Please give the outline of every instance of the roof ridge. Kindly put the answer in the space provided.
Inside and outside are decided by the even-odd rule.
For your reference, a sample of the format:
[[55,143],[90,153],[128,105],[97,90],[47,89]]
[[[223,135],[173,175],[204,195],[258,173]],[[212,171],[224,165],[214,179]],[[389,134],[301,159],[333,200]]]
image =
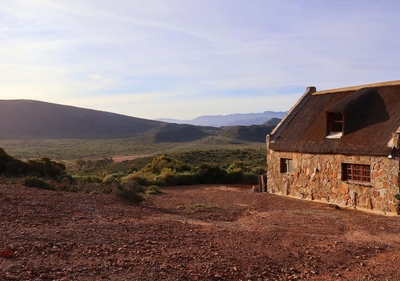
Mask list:
[[270,139],[272,143],[273,142],[278,138],[280,133],[281,133],[294,117],[300,109],[307,101],[311,95],[315,92],[316,88],[314,86],[310,86],[309,88],[308,86],[305,92],[302,96],[296,103],[287,113],[283,119],[275,127],[270,134],[273,137]]
[[359,90],[363,88],[373,87],[392,86],[400,85],[400,80],[396,80],[392,81],[382,82],[369,84],[354,86],[339,88],[330,89],[326,90],[318,91],[312,94],[313,95],[329,94],[339,92],[355,91]]

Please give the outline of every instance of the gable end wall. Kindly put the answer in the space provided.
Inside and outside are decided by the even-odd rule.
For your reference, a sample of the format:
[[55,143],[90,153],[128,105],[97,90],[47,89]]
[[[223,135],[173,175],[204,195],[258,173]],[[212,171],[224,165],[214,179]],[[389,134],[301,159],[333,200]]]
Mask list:
[[[399,163],[397,159],[389,159],[385,157],[356,156],[323,154],[313,154],[290,152],[283,152],[271,150],[267,148],[267,188],[268,192],[280,195],[297,197],[303,199],[323,201],[345,207],[354,207],[358,209],[363,209],[386,212],[397,212],[397,201],[394,197],[399,191]],[[371,165],[371,182],[367,183],[363,183],[347,181],[342,181],[342,174],[341,167],[342,163],[363,164]],[[286,158],[293,159],[293,172],[288,174],[280,173],[280,158]]]

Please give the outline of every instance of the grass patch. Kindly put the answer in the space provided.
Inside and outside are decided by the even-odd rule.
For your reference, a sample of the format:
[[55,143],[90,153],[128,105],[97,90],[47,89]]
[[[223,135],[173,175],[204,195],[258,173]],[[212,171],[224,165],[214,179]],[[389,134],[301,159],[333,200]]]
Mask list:
[[214,206],[205,204],[203,203],[197,203],[192,206],[195,208],[202,208],[209,209],[214,208]]
[[201,208],[206,207],[206,205],[202,203],[197,203],[193,205],[195,208]]

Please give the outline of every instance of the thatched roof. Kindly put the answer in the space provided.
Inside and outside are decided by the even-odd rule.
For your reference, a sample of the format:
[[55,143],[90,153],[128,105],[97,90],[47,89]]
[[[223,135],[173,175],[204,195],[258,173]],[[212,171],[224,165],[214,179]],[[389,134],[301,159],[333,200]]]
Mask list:
[[[274,150],[310,153],[345,154],[364,155],[388,155],[390,149],[387,145],[392,136],[392,133],[397,131],[400,125],[400,80],[390,82],[330,90],[311,93],[302,97],[303,102],[298,103],[298,108],[291,110],[271,137],[270,148]],[[327,112],[342,112],[344,117],[344,135],[338,139],[326,139],[326,116]]]

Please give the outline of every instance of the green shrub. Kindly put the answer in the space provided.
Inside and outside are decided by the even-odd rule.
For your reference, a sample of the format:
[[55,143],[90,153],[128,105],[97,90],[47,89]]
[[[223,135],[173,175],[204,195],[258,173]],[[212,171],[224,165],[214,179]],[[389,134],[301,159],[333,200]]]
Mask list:
[[227,176],[227,183],[231,183],[233,184],[238,183],[242,183],[243,178],[243,174],[244,174],[241,168],[234,168],[236,169],[231,169]]
[[163,185],[167,185],[169,186],[176,185],[177,183],[177,174],[176,170],[173,170],[169,168],[164,168],[166,169],[163,169],[159,176],[156,177],[157,180],[163,183]]
[[6,168],[4,172],[5,175],[10,176],[17,177],[21,176],[25,176],[32,173],[33,172],[33,168],[27,163],[16,159],[12,159],[6,164]]
[[140,171],[138,172],[137,172],[127,177],[131,180],[133,180],[138,184],[142,186],[148,186],[153,185],[164,186],[166,185],[159,175],[151,174],[153,173]]
[[108,175],[103,179],[102,184],[109,185],[117,181],[115,177],[112,175]]
[[176,183],[178,185],[194,185],[199,183],[200,182],[199,177],[197,173],[189,172],[182,172],[184,173],[179,173],[177,174]]
[[75,178],[70,175],[66,174],[62,176],[57,180],[61,183],[66,184],[72,184],[76,183],[76,178]]
[[115,194],[117,196],[126,199],[132,202],[138,203],[143,201],[144,199],[142,195],[139,193],[144,191],[143,187],[134,182],[132,182],[132,183],[120,185],[116,187]]
[[202,207],[206,207],[206,205],[202,203],[197,203],[193,205],[194,207],[198,208]]
[[118,196],[132,202],[139,203],[143,201],[144,200],[143,196],[135,191],[128,189],[124,188],[119,192],[117,193],[117,197]]
[[266,172],[265,168],[257,167],[253,169],[252,168],[251,172],[257,175],[262,175],[266,174]]
[[146,191],[146,194],[154,195],[158,195],[161,194],[161,191],[160,191],[158,186],[154,185],[152,185],[148,187]]
[[258,175],[251,173],[244,173],[242,178],[242,182],[240,183],[245,184],[249,184],[254,185],[258,184]]
[[126,173],[116,172],[106,176],[105,177],[103,180],[103,184],[110,184],[114,182],[121,182],[122,179],[126,177]]
[[35,177],[27,177],[29,178],[25,178],[22,182],[22,184],[28,187],[33,187],[37,188],[50,190],[54,189],[51,185],[42,179]]
[[244,172],[249,171],[249,170],[248,166],[244,163],[245,162],[240,160],[236,160],[227,168],[228,172],[240,170]]
[[214,184],[220,183],[224,183],[226,179],[227,172],[223,169],[217,166],[206,164],[202,164],[197,170],[197,174],[199,178],[199,183]]
[[9,155],[5,152],[3,148],[0,147],[0,174],[4,173],[7,168],[7,164],[13,159],[13,157]]
[[79,186],[68,183],[61,182],[61,183],[56,185],[55,189],[60,191],[75,192],[81,191],[79,187]]
[[148,180],[145,176],[141,175],[136,175],[136,182],[141,185],[143,186],[147,186],[151,185],[150,181],[148,181]]
[[75,176],[74,178],[75,182],[80,183],[102,183],[103,179],[99,177],[95,176]]
[[137,176],[137,174],[136,173],[132,173],[130,174],[120,178],[121,185],[122,184],[132,182],[136,182]]
[[65,174],[66,168],[64,164],[53,161],[46,157],[42,157],[44,158],[33,160],[29,160],[28,162],[32,167],[32,171],[43,177],[49,177],[55,179]]
[[167,169],[174,170],[178,172],[190,171],[191,167],[189,165],[182,163],[182,162],[172,158],[165,155],[162,155],[155,157],[152,162],[146,165],[142,170],[144,172],[150,172],[154,174],[160,174],[163,170]]

